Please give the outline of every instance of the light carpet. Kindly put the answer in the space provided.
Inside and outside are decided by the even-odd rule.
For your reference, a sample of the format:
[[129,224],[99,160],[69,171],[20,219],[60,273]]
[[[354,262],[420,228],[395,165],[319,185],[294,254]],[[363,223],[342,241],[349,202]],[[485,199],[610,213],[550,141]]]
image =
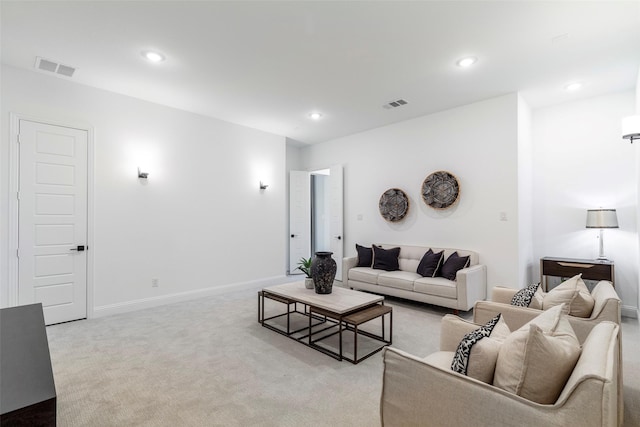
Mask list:
[[[118,315],[51,326],[47,329],[58,398],[58,426],[378,426],[382,370],[382,359],[379,353],[357,365],[339,361],[260,326],[257,320],[257,290],[242,291]],[[451,310],[387,297],[386,303],[394,308],[393,346],[425,357],[438,349],[441,318]],[[637,318],[623,324],[625,369],[626,426],[639,425],[640,367],[637,360],[639,336]]]

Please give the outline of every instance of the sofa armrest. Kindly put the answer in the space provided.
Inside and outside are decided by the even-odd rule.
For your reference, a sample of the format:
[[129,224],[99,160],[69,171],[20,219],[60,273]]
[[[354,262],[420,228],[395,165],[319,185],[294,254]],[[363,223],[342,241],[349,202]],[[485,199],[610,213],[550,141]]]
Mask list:
[[448,314],[443,317],[441,324],[440,345],[440,351],[446,351],[455,352],[464,335],[482,326],[463,319],[454,315]]
[[459,270],[456,275],[457,297],[458,310],[467,311],[471,309],[476,301],[485,300],[486,298],[486,266],[481,264],[478,264]]
[[355,257],[347,257],[343,258],[342,279],[343,286],[348,286],[348,273],[350,269],[356,267],[357,265],[358,260],[357,256]]
[[574,425],[599,427],[615,425],[611,419],[605,416],[604,401],[602,381],[596,378],[588,378],[572,391],[570,398],[560,404],[546,405],[538,404],[493,386],[463,375],[431,365],[416,357],[392,347],[388,347],[383,350],[383,380],[380,404],[381,425],[385,427],[396,426],[420,426],[425,425],[444,426],[467,425],[479,426],[520,425],[543,425],[547,427]]
[[513,297],[519,290],[507,287],[500,286],[496,286],[492,288],[491,301],[496,302],[507,304],[510,304]]
[[538,316],[543,311],[526,307],[513,306],[509,304],[505,304],[491,301],[479,301],[474,305],[473,322],[481,325],[486,323],[499,313],[501,313],[507,325],[512,332],[518,329],[531,320]]

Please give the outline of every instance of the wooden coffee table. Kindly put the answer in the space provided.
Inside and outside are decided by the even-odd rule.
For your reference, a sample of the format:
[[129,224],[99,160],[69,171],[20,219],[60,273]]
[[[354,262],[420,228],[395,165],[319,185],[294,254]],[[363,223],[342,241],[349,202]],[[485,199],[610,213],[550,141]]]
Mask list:
[[[316,294],[314,290],[305,288],[303,282],[295,282],[268,287],[259,292],[259,321],[261,325],[333,357],[339,360],[345,359],[355,364],[380,351],[383,347],[392,343],[392,308],[384,305],[384,297],[334,286],[331,294]],[[358,358],[358,336],[365,336],[381,342],[383,345]],[[284,304],[288,307],[285,313],[266,318],[264,313],[265,299],[273,300]],[[354,345],[353,358],[347,357],[343,352],[343,331],[352,331],[354,335]],[[359,329],[360,325],[376,318],[382,318],[382,333],[378,335]],[[308,318],[308,323],[305,327],[291,330],[290,323],[290,316],[295,313],[302,314]],[[319,344],[324,339],[339,334],[337,352]],[[287,329],[279,328],[268,321],[283,316],[287,317]],[[387,313],[390,318],[388,340],[386,334],[384,317]],[[304,310],[300,311],[299,304]]]

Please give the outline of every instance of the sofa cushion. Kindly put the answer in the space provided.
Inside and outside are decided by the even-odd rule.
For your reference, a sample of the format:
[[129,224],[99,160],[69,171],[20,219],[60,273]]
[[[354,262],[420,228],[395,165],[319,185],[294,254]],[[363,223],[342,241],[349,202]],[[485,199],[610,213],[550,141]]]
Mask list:
[[460,257],[456,251],[450,255],[442,265],[439,272],[436,275],[443,277],[450,280],[456,280],[456,273],[460,270],[469,266],[470,260],[469,256]]
[[564,302],[570,304],[569,314],[578,317],[588,318],[591,314],[595,304],[595,301],[581,277],[581,273],[561,283],[543,297],[543,308],[546,309]]
[[542,286],[539,286],[534,294],[532,299],[529,305],[530,308],[541,310],[543,309],[543,301],[545,294],[546,293],[542,291]]
[[444,251],[441,251],[435,254],[430,248],[423,256],[417,268],[417,272],[420,276],[425,277],[435,277],[437,271],[440,267],[443,261],[444,255]]
[[525,307],[529,307],[535,294],[539,287],[541,283],[535,283],[537,284],[532,284],[516,292],[516,293],[511,300],[511,305],[516,306]]
[[372,247],[366,247],[356,244],[357,257],[358,259],[357,267],[371,267],[373,258]]
[[413,291],[414,287],[414,281],[422,276],[416,273],[399,270],[398,271],[382,272],[378,275],[378,285],[385,286]]
[[[541,403],[554,403],[568,378],[564,376],[568,365],[576,362],[575,345],[579,350],[579,343],[566,317],[568,307],[563,304],[545,311],[529,322],[508,336],[500,349],[496,366],[493,384],[498,387],[510,392]],[[550,366],[556,364],[554,357],[559,357],[557,366]],[[549,371],[549,376],[545,372],[545,368]]]
[[373,252],[373,268],[388,271],[395,271],[399,269],[398,257],[400,253],[400,249],[399,247],[388,249],[384,249],[378,246],[374,245],[372,246]]
[[453,299],[457,298],[457,289],[456,282],[440,277],[435,277],[431,278],[419,278],[414,281],[414,291],[416,292]]
[[375,270],[369,267],[357,267],[349,269],[348,274],[348,279],[372,284],[378,284],[378,276],[381,270]]

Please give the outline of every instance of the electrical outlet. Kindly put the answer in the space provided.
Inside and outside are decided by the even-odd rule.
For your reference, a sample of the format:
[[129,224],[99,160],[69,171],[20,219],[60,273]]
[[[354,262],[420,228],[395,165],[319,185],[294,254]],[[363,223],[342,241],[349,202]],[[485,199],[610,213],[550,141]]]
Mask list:
[[159,285],[159,279],[155,278],[153,278],[151,282],[152,283],[152,287],[158,287]]

